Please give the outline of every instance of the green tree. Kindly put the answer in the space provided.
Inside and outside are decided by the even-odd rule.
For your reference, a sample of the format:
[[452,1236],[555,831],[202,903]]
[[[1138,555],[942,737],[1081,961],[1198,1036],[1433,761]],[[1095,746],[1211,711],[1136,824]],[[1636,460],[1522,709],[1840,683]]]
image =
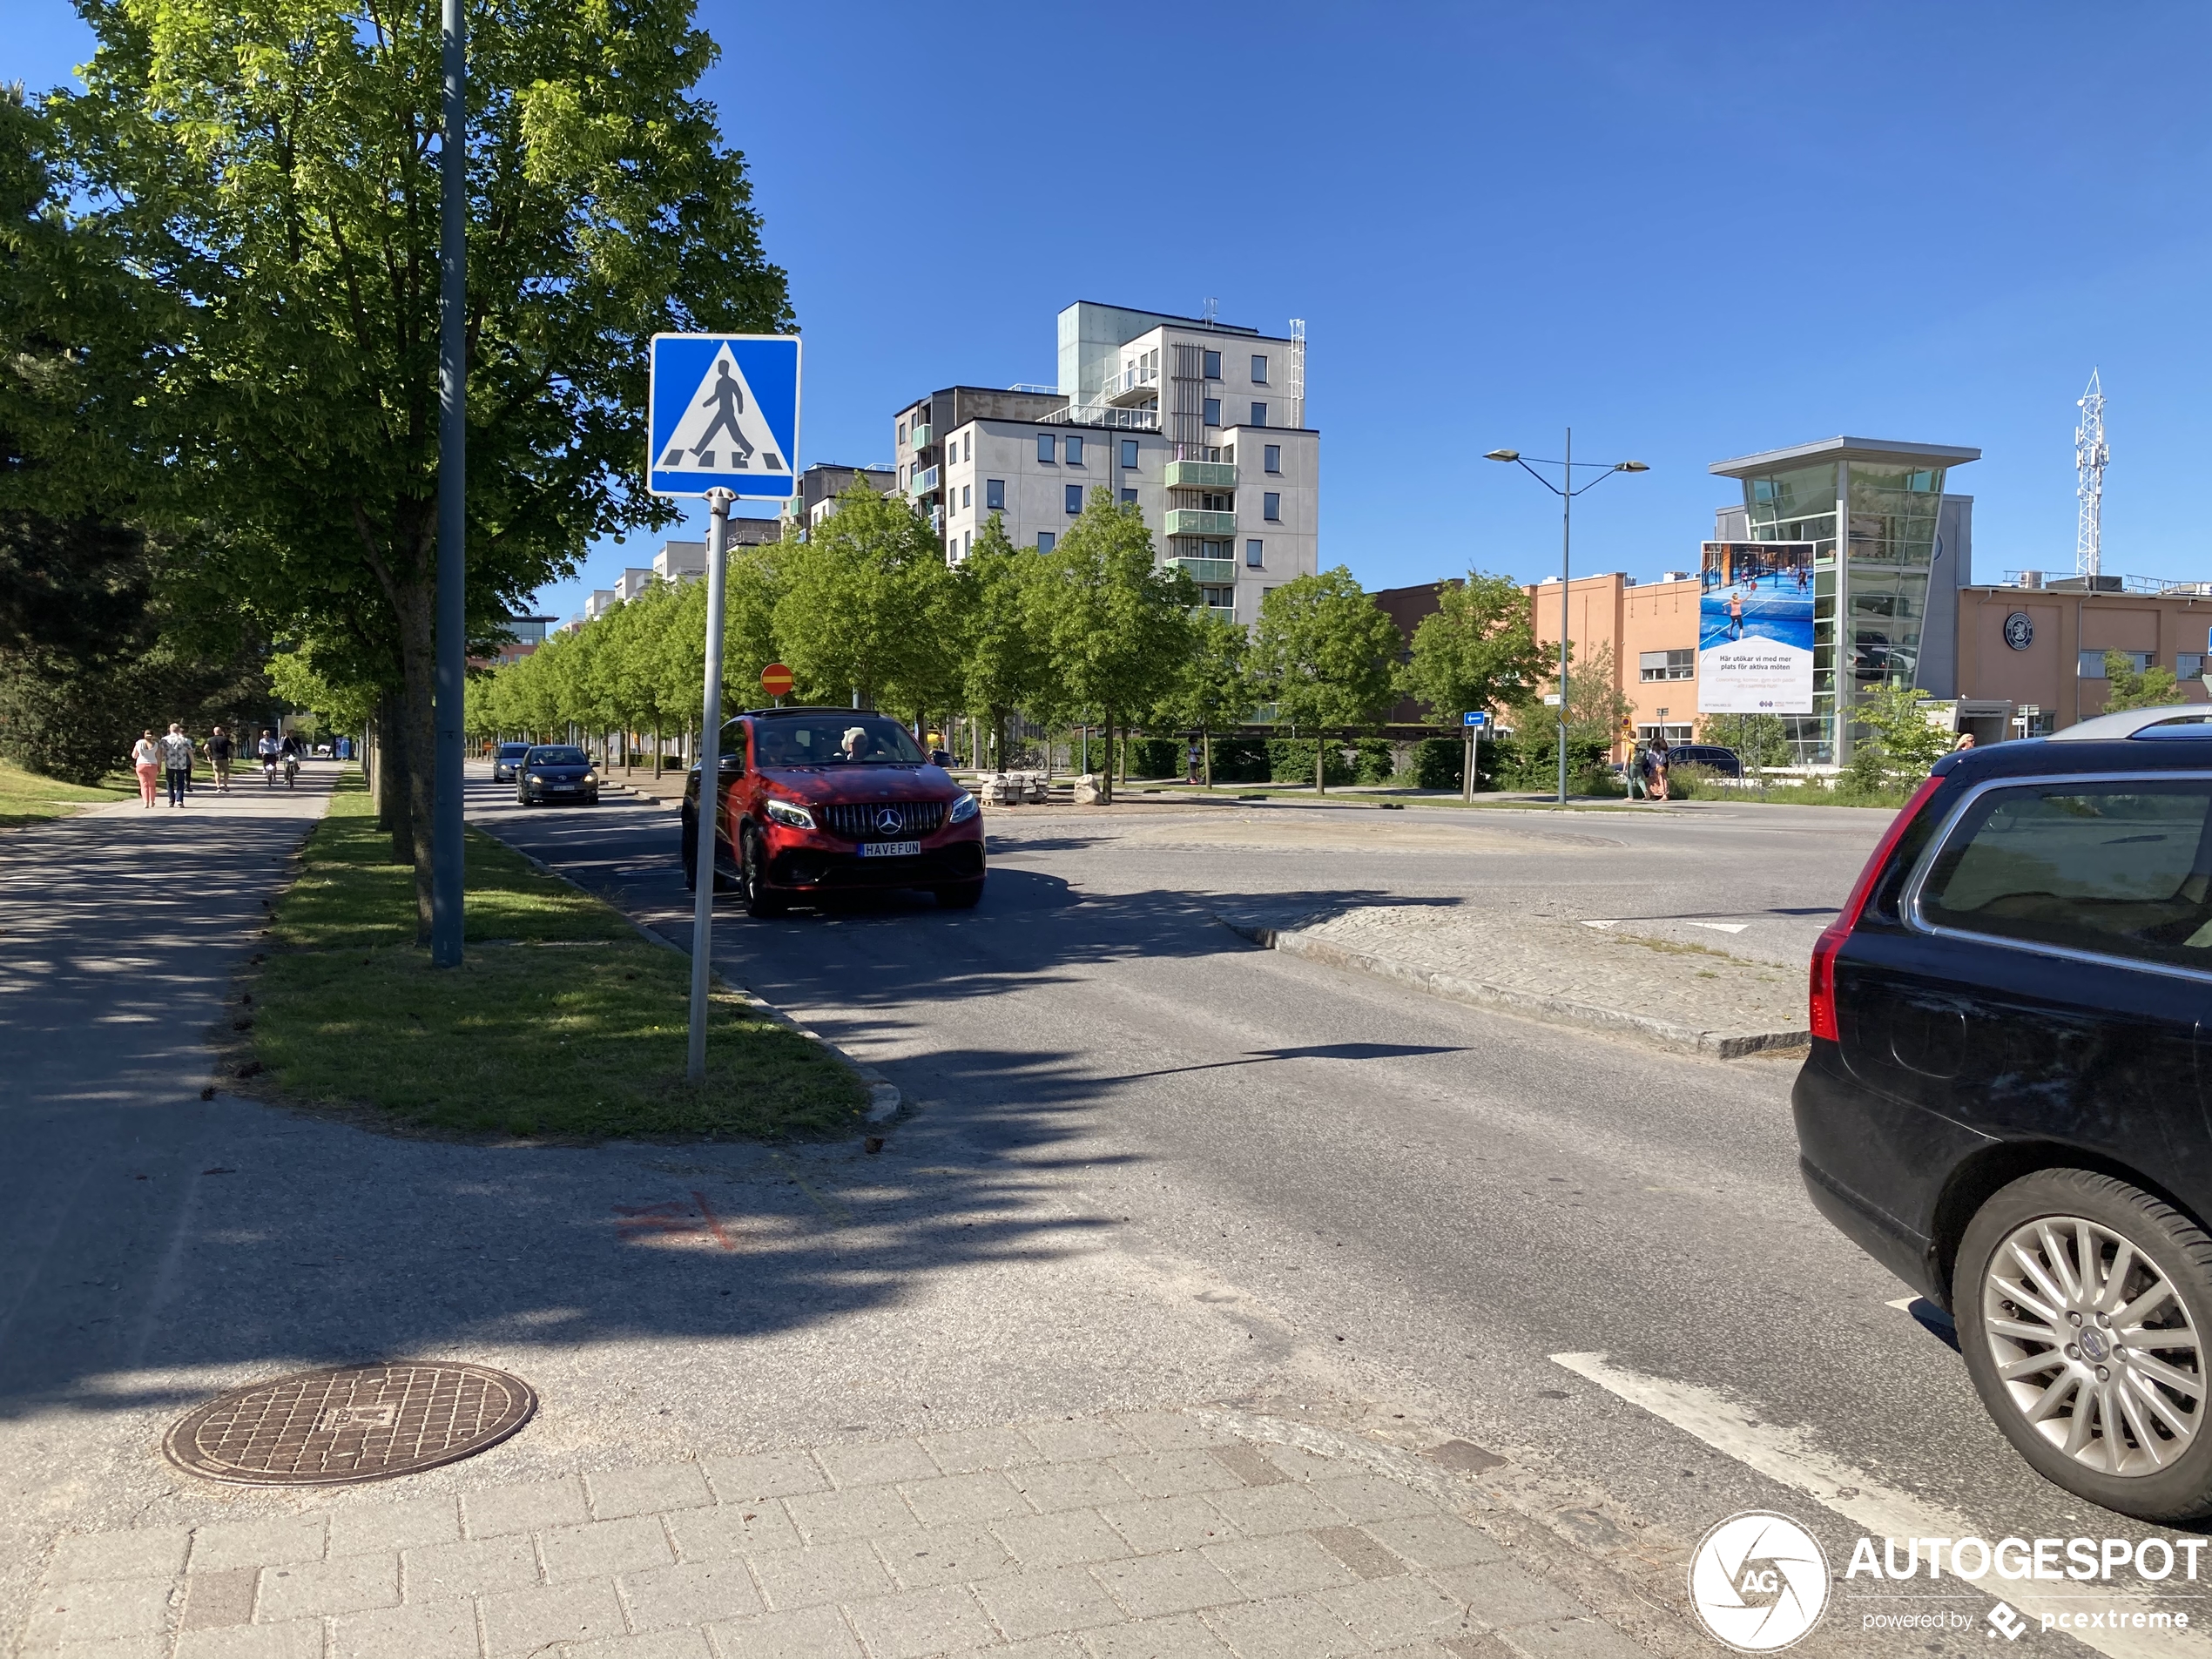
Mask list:
[[1386,711],[1393,693],[1401,637],[1389,616],[1376,606],[1344,565],[1298,578],[1270,591],[1263,599],[1253,657],[1255,677],[1276,705],[1279,719],[1315,732],[1317,792],[1325,792],[1324,732],[1372,724]]
[[1700,740],[1734,750],[1750,779],[1754,780],[1763,798],[1771,786],[1768,769],[1790,765],[1794,757],[1785,723],[1779,715],[1755,714],[1716,714],[1703,717],[1699,723]]
[[2103,657],[2107,684],[2105,712],[2164,707],[2186,702],[2174,671],[2156,664],[2138,671],[2132,656],[2125,651],[2107,651]]
[[1190,651],[1170,691],[1155,708],[1153,718],[1175,729],[1196,729],[1200,736],[1204,781],[1211,787],[1211,738],[1217,732],[1247,721],[1259,700],[1252,680],[1250,631],[1229,619],[1207,614],[1195,617]]
[[902,497],[881,495],[857,478],[806,543],[780,543],[772,634],[805,698],[842,705],[851,697],[865,708],[951,678],[940,664],[949,646],[929,631],[949,578],[941,546],[927,524]]
[[1567,722],[1570,741],[1602,743],[1608,751],[1618,739],[1621,727],[1633,711],[1633,703],[1615,687],[1614,651],[1610,641],[1600,644],[1586,663],[1576,663],[1571,642],[1569,648],[1569,673],[1566,702]]
[[[49,97],[65,199],[166,302],[161,350],[146,354],[132,400],[115,403],[139,452],[160,457],[166,512],[224,522],[233,535],[225,577],[266,632],[308,644],[338,643],[359,678],[398,694],[399,717],[386,742],[405,756],[421,930],[428,922],[438,432],[439,17],[427,3],[386,9],[358,0],[275,0],[246,10],[196,0],[82,0],[97,44],[82,91]],[[742,157],[722,145],[711,109],[692,90],[716,53],[685,0],[640,0],[620,10],[552,0],[515,0],[471,15],[468,337],[469,617],[478,639],[602,535],[674,516],[641,488],[646,341],[660,329],[777,330],[791,322],[784,275],[764,259]]]
[[1399,674],[1402,691],[1426,705],[1434,721],[1454,725],[1466,711],[1516,709],[1528,703],[1545,672],[1545,651],[1535,639],[1528,597],[1511,578],[1470,570],[1466,580],[1439,583],[1439,608],[1417,624],[1411,644],[1411,657]]
[[[1865,728],[1849,773],[1855,786],[1863,789],[1875,779],[1885,788],[1911,788],[1925,777],[1951,745],[1948,734],[1929,720],[1926,695],[1900,683],[1887,681],[1853,710],[1855,723]],[[1859,756],[1871,751],[1872,758],[1862,762]]]
[[1111,799],[1116,731],[1156,701],[1187,656],[1191,610],[1201,600],[1197,586],[1181,568],[1158,564],[1150,535],[1136,504],[1116,503],[1103,487],[1093,490],[1082,513],[1042,563],[1042,577],[1030,591],[1031,624],[1048,645],[1051,681],[1040,700],[1049,725],[1070,717],[1099,719],[1106,732],[1103,799]]
[[1005,535],[1001,514],[993,512],[954,574],[958,606],[965,619],[961,699],[968,709],[982,713],[990,724],[994,763],[1003,767],[1008,752],[1008,723],[1017,709],[1047,695],[1049,659],[1041,631],[1034,625],[1032,593],[1045,575],[1042,556],[1034,548],[1015,548]]

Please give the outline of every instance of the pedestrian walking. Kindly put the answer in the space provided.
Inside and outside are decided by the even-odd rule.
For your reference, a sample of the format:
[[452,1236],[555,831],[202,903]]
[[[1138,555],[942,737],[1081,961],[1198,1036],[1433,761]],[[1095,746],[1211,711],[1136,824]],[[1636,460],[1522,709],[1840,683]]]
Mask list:
[[162,752],[152,729],[147,728],[132,748],[132,759],[139,780],[144,807],[155,807],[162,764]]
[[233,741],[222,726],[215,725],[204,745],[210,761],[218,794],[229,793],[230,768],[236,752]]
[[184,733],[180,723],[172,722],[168,732],[158,741],[166,776],[170,806],[179,808],[183,806],[192,768],[195,749],[192,740]]
[[1649,752],[1651,799],[1663,804],[1669,800],[1669,751],[1662,735],[1656,740]]
[[1623,771],[1628,799],[1649,799],[1649,791],[1643,774],[1644,758],[1642,747],[1632,740]]
[[1200,741],[1194,738],[1186,745],[1186,783],[1196,785],[1202,782],[1203,753]]

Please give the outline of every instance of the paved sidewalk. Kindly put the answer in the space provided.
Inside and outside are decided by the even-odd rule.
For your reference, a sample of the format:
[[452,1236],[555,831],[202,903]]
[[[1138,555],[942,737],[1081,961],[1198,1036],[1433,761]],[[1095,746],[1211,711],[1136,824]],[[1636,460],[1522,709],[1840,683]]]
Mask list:
[[1465,1477],[1393,1480],[1365,1458],[1305,1450],[1297,1426],[1244,1420],[1240,1436],[1219,1413],[1139,1412],[649,1466],[421,1498],[354,1490],[261,1496],[260,1516],[64,1536],[54,1547],[23,1649],[29,1659],[903,1659],[980,1652],[1046,1659],[1399,1655],[1404,1659],[1633,1659],[1644,1652],[1477,1524],[1487,1504]]

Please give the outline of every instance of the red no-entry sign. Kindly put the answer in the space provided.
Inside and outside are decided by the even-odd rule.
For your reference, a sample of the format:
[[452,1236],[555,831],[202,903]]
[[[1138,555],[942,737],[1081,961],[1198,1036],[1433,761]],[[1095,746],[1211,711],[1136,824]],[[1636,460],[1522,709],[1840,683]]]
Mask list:
[[764,691],[772,697],[781,697],[789,694],[794,685],[794,677],[788,667],[779,663],[772,663],[762,671],[760,680]]

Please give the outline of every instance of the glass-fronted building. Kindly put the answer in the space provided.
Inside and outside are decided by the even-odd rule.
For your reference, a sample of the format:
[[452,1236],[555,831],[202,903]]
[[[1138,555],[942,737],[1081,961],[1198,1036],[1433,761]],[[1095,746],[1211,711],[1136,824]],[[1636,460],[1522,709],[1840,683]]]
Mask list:
[[[1811,543],[1814,546],[1814,713],[1785,717],[1800,765],[1841,765],[1849,759],[1855,732],[1851,708],[1885,682],[1922,685],[1923,638],[1931,621],[1931,587],[1942,551],[1940,530],[1947,471],[1980,457],[1976,448],[1841,437],[1713,463],[1710,472],[1742,482],[1746,539]],[[1954,590],[1965,574],[1946,568],[1941,581]]]

